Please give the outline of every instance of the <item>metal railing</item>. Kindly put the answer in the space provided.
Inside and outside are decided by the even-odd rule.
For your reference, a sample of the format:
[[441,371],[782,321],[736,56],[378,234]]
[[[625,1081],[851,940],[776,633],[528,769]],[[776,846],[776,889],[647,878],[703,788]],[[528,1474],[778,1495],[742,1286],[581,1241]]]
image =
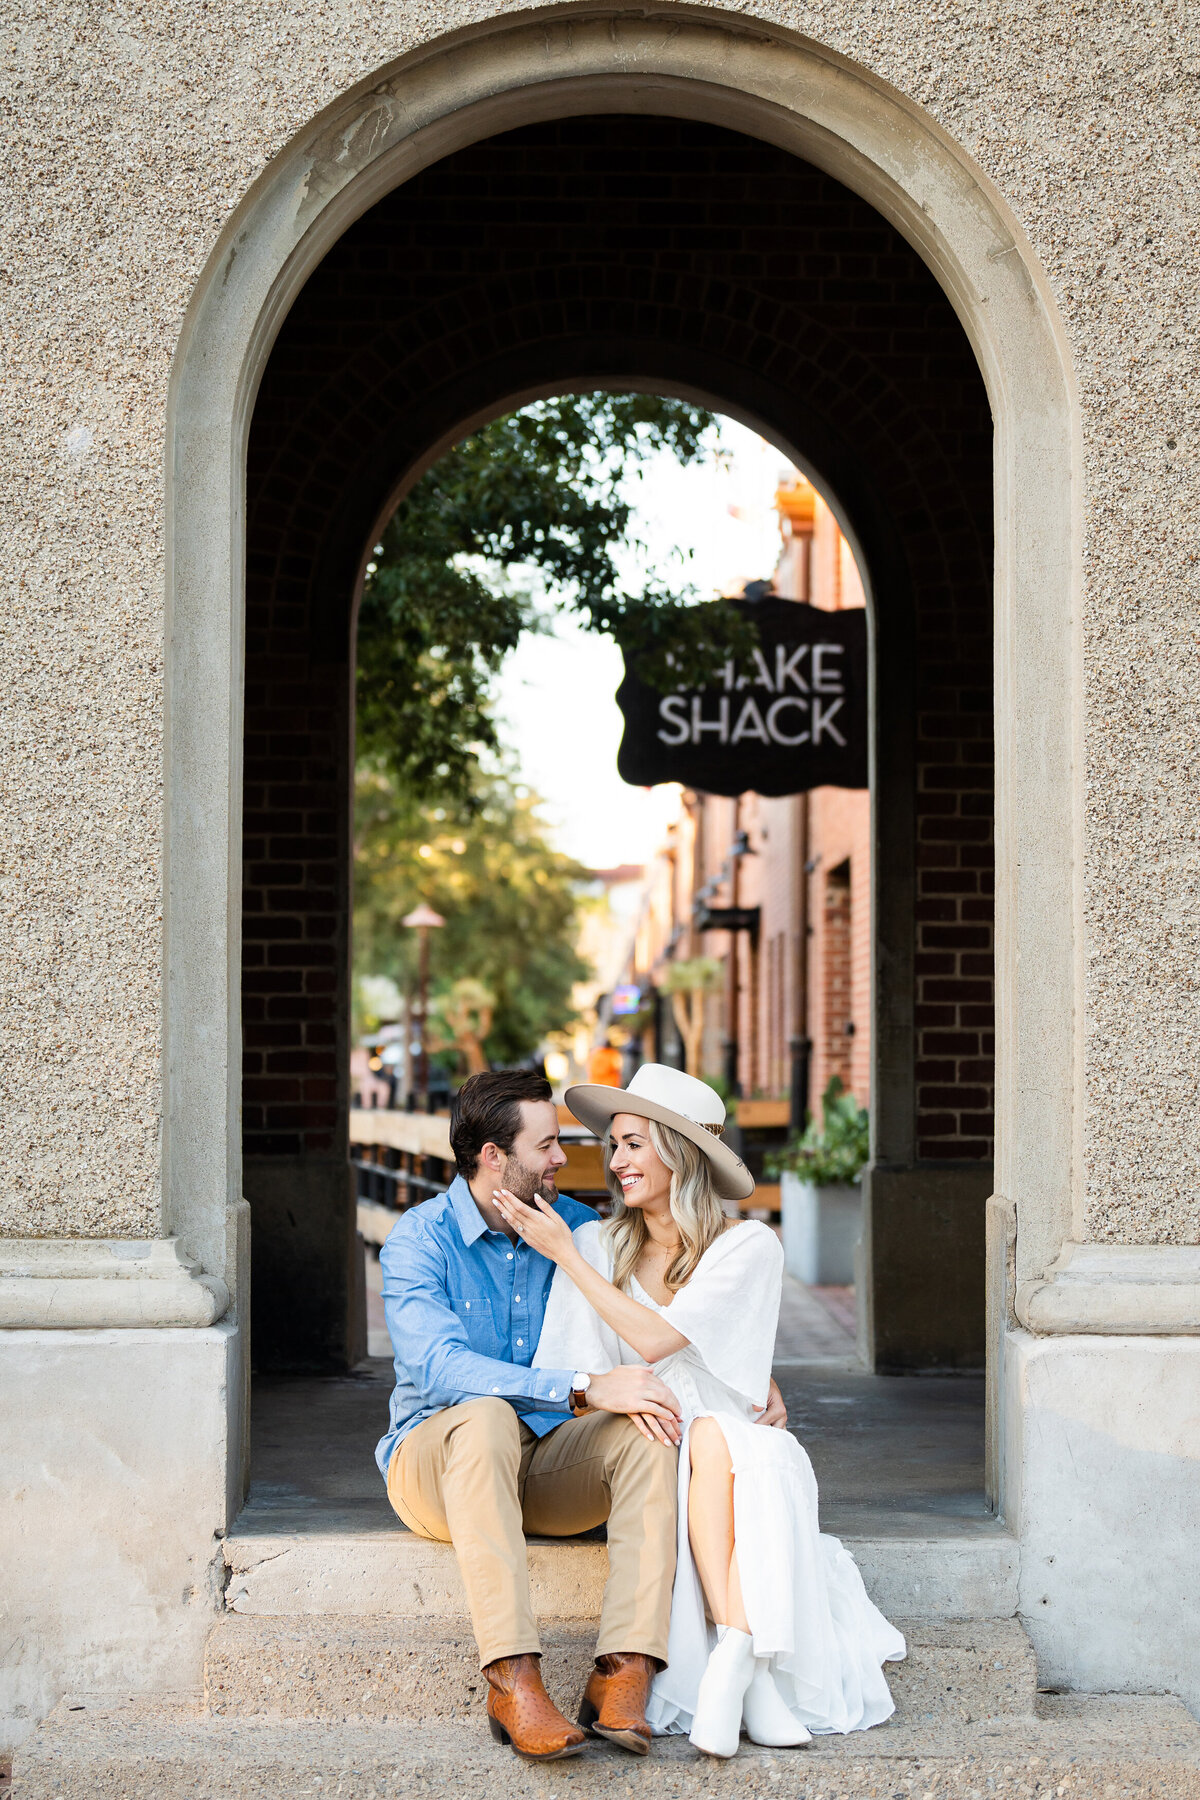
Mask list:
[[448,1136],[448,1120],[444,1115],[352,1108],[350,1114],[350,1161],[355,1173],[358,1228],[368,1242],[382,1244],[401,1212],[445,1189],[453,1178],[454,1164]]
[[446,1188],[453,1177],[453,1165],[446,1159],[399,1149],[389,1145],[360,1143],[351,1145],[351,1166],[356,1172],[356,1200],[387,1207],[398,1213]]

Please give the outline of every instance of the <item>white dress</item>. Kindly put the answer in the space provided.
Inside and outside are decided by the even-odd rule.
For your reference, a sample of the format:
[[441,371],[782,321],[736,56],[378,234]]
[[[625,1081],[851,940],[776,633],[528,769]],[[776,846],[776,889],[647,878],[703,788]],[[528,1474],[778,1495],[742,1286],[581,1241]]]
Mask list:
[[[781,1296],[783,1251],[774,1233],[758,1221],[744,1221],[728,1229],[705,1253],[689,1282],[663,1308],[634,1281],[631,1296],[666,1317],[689,1345],[653,1366],[683,1406],[685,1429],[680,1449],[678,1558],[670,1621],[668,1666],[656,1676],[646,1717],[656,1734],[689,1733],[701,1676],[716,1640],[691,1552],[687,1528],[688,1428],[695,1417],[712,1416],[721,1425],[733,1463],[735,1539],[744,1604],[757,1657],[769,1657],[776,1687],[795,1718],[815,1734],[845,1733],[879,1724],[895,1709],[881,1666],[906,1654],[905,1641],[870,1601],[855,1562],[838,1539],[819,1532],[817,1486],[808,1456],[791,1433],[754,1422],[766,1400]],[[599,1317],[562,1270],[556,1270],[534,1366],[607,1371],[619,1364],[644,1361]],[[607,1237],[600,1222],[587,1222],[572,1234],[583,1257],[607,1278],[613,1273]]]

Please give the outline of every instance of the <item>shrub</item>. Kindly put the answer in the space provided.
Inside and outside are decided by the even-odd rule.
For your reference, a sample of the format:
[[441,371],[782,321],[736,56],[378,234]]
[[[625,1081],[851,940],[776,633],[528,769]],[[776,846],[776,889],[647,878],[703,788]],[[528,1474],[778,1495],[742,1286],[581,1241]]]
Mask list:
[[803,1135],[792,1138],[786,1146],[767,1160],[766,1171],[773,1178],[790,1171],[804,1181],[819,1186],[852,1183],[869,1159],[869,1128],[867,1111],[859,1107],[853,1095],[846,1090],[840,1078],[834,1075],[828,1084],[822,1098],[822,1123],[820,1130],[810,1113]]

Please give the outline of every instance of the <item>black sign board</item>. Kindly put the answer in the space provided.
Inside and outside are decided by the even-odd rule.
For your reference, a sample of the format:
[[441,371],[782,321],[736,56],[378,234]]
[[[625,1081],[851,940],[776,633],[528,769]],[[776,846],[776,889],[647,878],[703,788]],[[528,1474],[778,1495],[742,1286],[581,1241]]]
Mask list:
[[755,602],[736,602],[758,628],[759,646],[746,658],[725,663],[705,687],[661,693],[641,681],[629,666],[616,696],[625,722],[617,769],[626,783],[645,787],[672,780],[708,793],[733,796],[750,790],[769,797],[791,794],[825,785],[864,789],[868,784],[867,730],[868,718],[866,615],[861,607],[835,613],[772,597]]

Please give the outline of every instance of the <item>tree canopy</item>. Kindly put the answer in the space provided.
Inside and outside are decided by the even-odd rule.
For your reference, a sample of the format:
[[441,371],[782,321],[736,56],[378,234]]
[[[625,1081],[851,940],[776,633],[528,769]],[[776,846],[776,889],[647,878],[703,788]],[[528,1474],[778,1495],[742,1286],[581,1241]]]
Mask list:
[[484,993],[492,1008],[482,1045],[490,1062],[510,1065],[531,1055],[550,1032],[562,1029],[573,1019],[572,988],[592,974],[577,952],[577,886],[586,871],[551,847],[534,799],[507,775],[476,776],[470,803],[459,805],[421,801],[382,770],[359,770],[356,783],[355,963],[359,972],[392,977],[401,992],[411,991],[416,965],[416,933],[403,927],[403,917],[423,899],[445,918],[445,926],[430,932],[431,989],[449,1023],[467,998],[463,979],[479,984],[475,1004],[482,1012]]
[[357,714],[359,759],[385,769],[416,793],[470,804],[473,766],[481,752],[499,747],[488,705],[490,682],[524,630],[535,625],[539,593],[639,656],[639,671],[653,683],[665,684],[703,671],[740,644],[746,629],[734,611],[717,602],[697,606],[690,586],[649,581],[635,594],[622,590],[614,551],[630,541],[631,512],[626,480],[663,448],[687,464],[715,449],[715,417],[689,402],[643,394],[594,394],[541,400],[481,428],[445,454],[415,485],[388,523],[368,569],[359,616]]
[[519,1062],[572,1019],[571,989],[592,974],[576,953],[580,867],[553,850],[532,796],[507,772],[490,707],[491,682],[525,630],[540,626],[548,610],[568,610],[639,658],[639,673],[654,686],[701,678],[747,638],[740,616],[720,602],[699,605],[689,584],[648,579],[633,593],[620,585],[618,554],[633,542],[629,478],[665,449],[685,465],[717,451],[716,419],[691,403],[652,395],[603,393],[541,400],[486,425],[449,450],[413,487],[385,528],[368,568],[358,621],[355,959],[357,995],[364,977],[391,977],[402,992],[411,991],[417,944],[400,921],[422,899],[447,919],[431,936],[431,969],[443,1040],[456,1040],[465,1061]]

